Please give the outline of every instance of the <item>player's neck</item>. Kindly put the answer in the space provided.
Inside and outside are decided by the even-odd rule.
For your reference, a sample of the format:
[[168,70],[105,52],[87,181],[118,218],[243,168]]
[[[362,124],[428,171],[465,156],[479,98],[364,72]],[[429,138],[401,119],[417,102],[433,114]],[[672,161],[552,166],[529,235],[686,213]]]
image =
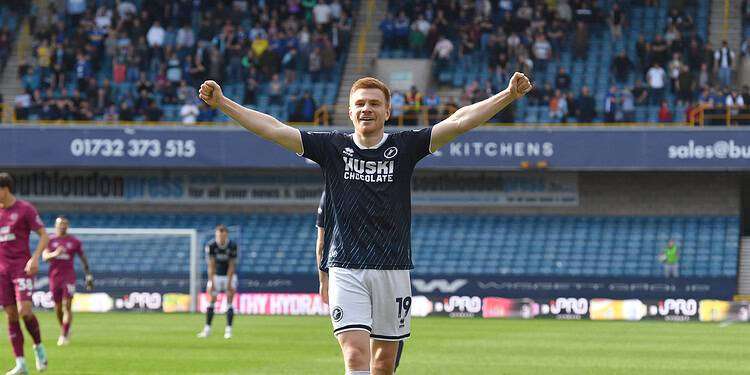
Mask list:
[[369,134],[363,134],[356,131],[353,135],[355,142],[359,147],[370,148],[379,144],[383,140],[384,134],[383,128],[379,131],[373,132]]

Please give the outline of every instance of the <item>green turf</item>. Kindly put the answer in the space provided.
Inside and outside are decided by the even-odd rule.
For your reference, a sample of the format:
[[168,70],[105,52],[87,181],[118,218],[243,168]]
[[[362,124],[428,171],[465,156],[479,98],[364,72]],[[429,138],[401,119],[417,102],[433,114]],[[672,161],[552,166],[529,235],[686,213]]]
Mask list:
[[[407,341],[400,374],[741,374],[747,374],[750,369],[750,324],[736,324],[724,327],[711,323],[615,322],[534,320],[530,321],[432,318],[413,319],[413,337]],[[324,317],[276,317],[238,316],[235,320],[235,338],[228,340],[222,339],[224,316],[215,317],[214,335],[205,341],[194,337],[203,325],[202,315],[146,313],[75,314],[71,346],[59,348],[55,344],[59,329],[51,313],[38,313],[50,362],[49,374],[344,374],[338,347],[331,334],[330,321]],[[12,361],[9,341],[3,337],[5,343],[0,365],[10,367]],[[30,339],[26,335],[27,358],[33,367]]]

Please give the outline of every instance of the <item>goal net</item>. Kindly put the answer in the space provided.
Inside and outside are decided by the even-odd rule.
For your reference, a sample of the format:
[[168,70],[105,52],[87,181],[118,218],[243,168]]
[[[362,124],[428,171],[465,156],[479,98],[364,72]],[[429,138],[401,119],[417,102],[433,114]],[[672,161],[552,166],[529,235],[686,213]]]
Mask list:
[[[122,296],[135,292],[184,293],[190,295],[190,311],[195,312],[201,278],[200,265],[202,260],[200,256],[199,235],[195,229],[171,228],[82,228],[74,227],[69,229],[69,233],[80,239],[94,275],[96,291]],[[39,276],[47,276],[47,267],[46,263],[40,267]],[[77,267],[80,276],[81,268]]]

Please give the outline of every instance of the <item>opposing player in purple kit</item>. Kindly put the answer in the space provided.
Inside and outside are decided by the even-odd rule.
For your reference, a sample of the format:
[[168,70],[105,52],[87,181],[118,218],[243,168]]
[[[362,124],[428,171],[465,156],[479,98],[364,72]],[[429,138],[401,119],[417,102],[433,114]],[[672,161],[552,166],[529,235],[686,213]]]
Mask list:
[[69,220],[63,216],[58,216],[55,222],[55,234],[50,237],[49,245],[43,252],[42,256],[43,260],[49,262],[49,281],[50,289],[55,305],[56,316],[62,332],[57,341],[57,346],[68,345],[69,339],[70,327],[72,323],[72,302],[76,284],[76,275],[74,267],[74,258],[77,254],[84,267],[86,289],[90,291],[93,287],[93,277],[90,271],[88,260],[84,253],[81,241],[73,235],[68,234]]
[[517,72],[512,76],[506,89],[482,101],[463,107],[433,127],[385,133],[384,125],[390,116],[390,91],[384,83],[372,77],[361,78],[355,82],[350,90],[348,115],[354,126],[354,133],[334,131],[304,131],[289,126],[269,115],[243,107],[222,94],[220,86],[214,81],[204,81],[199,90],[199,97],[213,108],[217,108],[251,132],[319,164],[323,172],[326,196],[326,225],[333,228],[327,263],[329,270],[329,298],[333,331],[340,345],[347,375],[394,374],[399,341],[410,337],[411,299],[410,270],[414,268],[411,257],[411,182],[414,169],[419,161],[461,135],[483,124],[507,106],[530,91],[533,87],[525,75]]
[[[47,246],[49,239],[42,221],[33,205],[14,196],[14,180],[9,173],[0,173],[0,302],[3,306],[8,320],[9,336],[16,361],[14,368],[7,372],[6,375],[28,374],[24,353],[24,338],[20,327],[19,316],[23,319],[26,328],[33,340],[37,371],[44,371],[47,367],[47,357],[41,341],[41,335],[38,321],[32,310],[32,295],[34,278],[39,268],[39,257]],[[37,232],[40,240],[33,254],[30,254],[29,239],[31,231]]]

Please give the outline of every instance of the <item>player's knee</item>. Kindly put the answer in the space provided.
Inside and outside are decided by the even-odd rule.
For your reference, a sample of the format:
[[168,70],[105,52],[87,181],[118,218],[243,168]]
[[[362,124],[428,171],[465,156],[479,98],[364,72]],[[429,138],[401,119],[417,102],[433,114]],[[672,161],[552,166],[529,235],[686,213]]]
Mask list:
[[368,350],[355,345],[348,345],[343,350],[344,361],[345,360],[347,368],[357,370],[364,369],[368,368],[370,359]]
[[9,323],[14,323],[18,321],[19,319],[19,314],[17,310],[15,309],[5,309],[6,313],[7,319]]
[[386,372],[394,370],[395,364],[395,353],[392,353],[384,351],[376,352],[372,363],[372,370],[378,370]]
[[32,309],[30,307],[26,306],[22,306],[20,310],[19,311],[21,318],[26,319],[31,318],[33,315]]

